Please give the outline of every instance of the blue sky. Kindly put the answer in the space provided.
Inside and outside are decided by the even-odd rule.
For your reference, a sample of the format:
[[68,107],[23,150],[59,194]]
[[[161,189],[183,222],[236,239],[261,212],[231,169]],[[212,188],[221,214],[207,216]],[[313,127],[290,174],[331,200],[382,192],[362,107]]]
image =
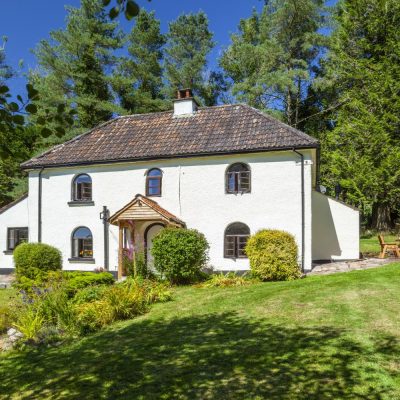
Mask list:
[[[8,37],[6,48],[7,62],[17,69],[20,59],[24,61],[23,73],[36,66],[36,61],[31,51],[40,40],[49,37],[49,32],[64,27],[66,14],[65,5],[79,6],[80,0],[2,0],[0,18],[0,38],[4,35]],[[218,44],[209,57],[210,68],[214,66],[222,48],[226,47],[229,43],[229,37],[231,33],[236,31],[240,18],[248,17],[251,13],[253,8],[260,9],[264,3],[260,0],[154,0],[150,2],[146,0],[137,0],[148,10],[155,10],[157,18],[161,20],[162,30],[167,31],[168,22],[177,18],[180,14],[202,10],[209,16],[211,30],[215,34],[214,39]],[[25,79],[21,77],[10,82],[10,86],[13,93],[24,93]],[[122,16],[119,20],[124,31],[129,30],[133,22],[126,21]]]

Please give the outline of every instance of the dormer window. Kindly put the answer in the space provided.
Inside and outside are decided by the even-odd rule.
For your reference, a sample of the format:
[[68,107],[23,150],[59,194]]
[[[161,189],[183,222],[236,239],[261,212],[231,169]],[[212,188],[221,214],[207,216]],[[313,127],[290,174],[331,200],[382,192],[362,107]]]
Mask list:
[[80,174],[74,178],[72,188],[72,200],[78,202],[88,202],[92,201],[92,181],[89,175],[85,174]]
[[157,168],[153,168],[147,172],[146,181],[146,196],[161,196],[162,190],[162,172],[161,170]]
[[247,164],[243,163],[235,163],[228,167],[226,174],[226,193],[231,193],[235,194],[240,193],[249,193],[251,189],[251,173],[250,168]]

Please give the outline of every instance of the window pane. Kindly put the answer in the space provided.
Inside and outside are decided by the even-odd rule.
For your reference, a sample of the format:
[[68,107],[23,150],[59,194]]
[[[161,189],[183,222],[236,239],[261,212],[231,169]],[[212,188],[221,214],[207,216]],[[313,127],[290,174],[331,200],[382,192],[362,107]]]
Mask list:
[[149,171],[147,175],[150,177],[151,176],[161,176],[162,174],[162,172],[158,169],[153,169]]
[[242,223],[234,223],[230,225],[229,225],[227,229],[226,230],[226,235],[250,235],[250,230],[247,225],[246,225]]
[[237,239],[237,256],[240,257],[247,257],[245,252],[245,248],[248,238],[248,236],[238,236]]
[[235,256],[235,237],[231,236],[227,236],[226,238],[225,236],[225,251],[224,253],[225,257],[232,258],[236,257]]
[[160,195],[161,193],[161,179],[159,178],[148,178],[147,189],[147,195]]
[[240,172],[239,175],[239,191],[242,192],[249,192],[250,190],[250,172],[248,171],[244,172]]
[[93,258],[93,246],[92,233],[88,228],[84,227],[80,227],[74,232],[72,240],[72,257],[79,258]]
[[9,250],[13,250],[20,244],[28,241],[28,228],[10,228],[9,230],[8,228],[7,249]]
[[235,183],[236,183],[235,175],[237,175],[233,172],[229,172],[228,174],[227,181],[227,191],[231,193],[237,192],[237,188]]
[[88,201],[92,200],[92,181],[89,175],[83,174],[75,178],[74,183],[74,189],[73,200],[79,200]]

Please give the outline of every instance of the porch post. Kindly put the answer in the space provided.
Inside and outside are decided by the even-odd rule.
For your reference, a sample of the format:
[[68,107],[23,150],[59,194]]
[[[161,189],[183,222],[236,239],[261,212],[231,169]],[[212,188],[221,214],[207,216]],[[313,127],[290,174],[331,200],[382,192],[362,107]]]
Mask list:
[[119,242],[118,261],[118,279],[120,279],[122,278],[123,260],[123,227],[121,223],[121,222],[118,223],[119,229]]

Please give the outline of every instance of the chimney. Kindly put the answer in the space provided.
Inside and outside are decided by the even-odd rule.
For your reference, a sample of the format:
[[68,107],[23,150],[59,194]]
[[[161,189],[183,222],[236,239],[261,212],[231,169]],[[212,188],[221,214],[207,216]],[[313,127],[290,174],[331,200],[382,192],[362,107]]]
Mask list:
[[196,101],[193,97],[192,90],[190,89],[181,89],[177,91],[177,97],[174,101],[174,117],[185,117],[194,115],[197,110],[198,105]]

